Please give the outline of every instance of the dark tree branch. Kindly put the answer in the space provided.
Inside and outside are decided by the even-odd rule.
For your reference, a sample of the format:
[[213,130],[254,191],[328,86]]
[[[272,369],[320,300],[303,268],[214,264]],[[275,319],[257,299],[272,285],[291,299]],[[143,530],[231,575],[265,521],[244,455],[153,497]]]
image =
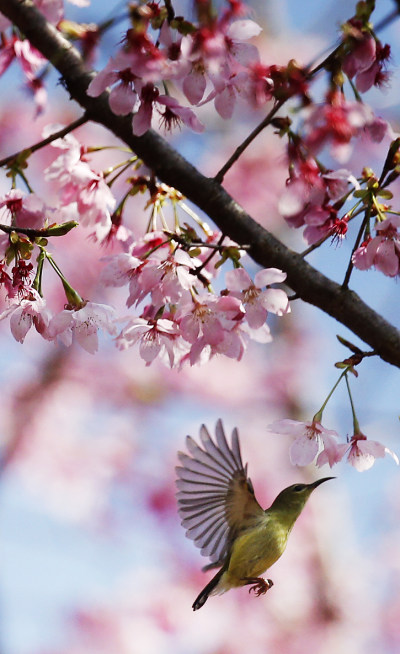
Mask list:
[[133,150],[161,180],[179,190],[207,214],[223,232],[239,243],[250,244],[248,252],[257,263],[265,267],[279,267],[287,273],[287,283],[301,299],[321,309],[346,326],[365,342],[387,362],[400,367],[400,332],[368,306],[351,290],[342,288],[319,272],[302,259],[301,255],[289,249],[251,218],[216,181],[205,177],[176,151],[159,135],[151,130],[141,137],[135,137],[132,133],[131,117],[122,117],[111,113],[106,92],[98,98],[91,98],[86,95],[86,89],[92,77],[87,71],[77,50],[50,24],[43,17],[30,0],[0,0],[0,11],[10,19],[58,70],[71,97],[85,109],[89,118],[105,126]]

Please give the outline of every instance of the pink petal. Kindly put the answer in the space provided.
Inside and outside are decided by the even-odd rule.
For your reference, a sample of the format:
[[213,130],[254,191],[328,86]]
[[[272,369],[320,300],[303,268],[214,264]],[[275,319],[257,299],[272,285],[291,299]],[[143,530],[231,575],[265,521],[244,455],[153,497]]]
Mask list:
[[217,345],[223,341],[225,334],[220,322],[216,317],[210,317],[203,325],[203,331],[204,337],[207,343],[211,345]]
[[307,194],[305,186],[300,180],[296,180],[288,185],[280,197],[278,204],[278,211],[286,218],[292,216],[294,216],[303,210],[307,198]]
[[95,354],[98,349],[98,338],[97,329],[93,332],[89,332],[83,329],[75,329],[74,332],[75,338],[81,347],[90,354]]
[[140,343],[139,351],[141,358],[149,364],[157,357],[160,352],[161,348],[161,344],[160,340],[158,336],[144,340],[143,338]]
[[137,99],[137,94],[128,84],[119,84],[112,89],[109,96],[109,105],[114,114],[119,115],[126,115],[131,112]]
[[297,437],[301,436],[304,432],[310,425],[306,423],[300,421],[288,419],[284,419],[275,421],[268,426],[267,431],[270,433],[296,436]]
[[225,89],[217,95],[214,102],[215,108],[219,115],[224,119],[231,119],[235,105],[236,99],[235,93],[231,85],[225,87]]
[[236,60],[243,66],[248,67],[255,63],[258,63],[260,59],[259,54],[257,47],[251,44],[237,42],[232,45],[231,49],[231,53]]
[[323,434],[322,439],[324,447],[323,451],[319,454],[317,458],[316,465],[320,467],[323,465],[328,463],[330,467],[342,460],[343,457],[348,450],[350,446],[346,443],[337,443],[336,439],[332,436],[327,434]]
[[266,291],[262,292],[259,298],[260,304],[268,311],[274,313],[279,316],[281,316],[287,313],[290,313],[290,307],[287,295],[283,290],[279,289],[267,289]]
[[206,87],[206,79],[204,74],[198,73],[193,71],[187,76],[185,78],[183,82],[183,91],[185,95],[191,104],[195,105],[199,103],[203,98]]
[[258,301],[253,303],[248,303],[245,305],[246,311],[246,318],[249,325],[252,329],[256,329],[260,327],[265,323],[267,316],[267,311]]
[[386,275],[392,277],[396,276],[399,272],[399,259],[397,255],[393,241],[384,239],[385,240],[381,242],[376,252],[373,263],[376,268]]
[[118,80],[118,76],[116,72],[112,70],[108,70],[108,66],[106,68],[99,72],[91,81],[87,90],[87,94],[91,97],[97,97],[103,93],[107,87],[111,86]]
[[368,91],[374,84],[377,76],[380,70],[380,65],[375,61],[368,69],[357,74],[356,79],[356,86],[357,90],[361,93]]
[[279,269],[273,268],[267,268],[269,269],[264,269],[257,272],[254,279],[255,285],[259,288],[269,285],[273,283],[279,283],[284,281],[288,275]]
[[255,22],[251,20],[247,19],[232,22],[227,31],[227,36],[234,40],[247,40],[260,34],[262,28]]
[[238,268],[227,272],[225,277],[226,281],[226,285],[229,290],[234,291],[241,291],[248,288],[254,284],[250,276],[244,268]]
[[68,329],[73,321],[73,319],[71,311],[63,310],[52,318],[49,324],[48,331],[49,337],[53,338]]
[[151,125],[152,113],[152,104],[146,103],[142,103],[139,108],[138,112],[133,116],[132,125],[133,133],[137,136],[141,136],[150,129]]
[[14,337],[18,342],[23,343],[26,336],[29,330],[32,325],[32,315],[25,311],[20,307],[13,312],[10,319],[10,328],[12,333]]
[[309,438],[306,434],[296,439],[292,445],[291,445],[289,453],[292,465],[305,466],[311,463],[315,458],[318,452],[319,446],[317,438]]

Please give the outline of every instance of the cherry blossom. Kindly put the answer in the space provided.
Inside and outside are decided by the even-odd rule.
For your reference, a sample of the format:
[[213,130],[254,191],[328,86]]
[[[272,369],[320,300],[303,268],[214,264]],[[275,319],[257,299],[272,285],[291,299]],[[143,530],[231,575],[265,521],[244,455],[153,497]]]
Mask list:
[[144,264],[142,260],[127,253],[121,253],[111,257],[107,257],[103,260],[107,261],[107,266],[102,270],[101,277],[101,281],[107,286],[120,287],[130,283],[135,270]]
[[332,203],[336,202],[349,193],[349,184],[357,191],[361,186],[350,170],[340,169],[321,174],[314,159],[305,162],[300,162],[298,172],[292,172],[292,176],[279,200],[279,208],[281,213],[291,227],[296,227],[306,226],[303,234],[308,244],[313,244],[326,235],[331,234],[337,238],[342,238],[347,230],[347,221],[341,222]]
[[350,447],[347,445],[348,453],[348,462],[360,472],[370,469],[378,458],[382,458],[388,453],[399,466],[399,460],[396,454],[378,442],[369,440],[363,433],[355,433],[350,440]]
[[[339,90],[329,94],[325,103],[319,106],[315,106],[309,109],[304,125],[304,141],[308,149],[313,153],[317,153],[326,145],[331,144],[336,158],[341,161],[347,159],[350,153],[349,143],[355,137],[363,133],[369,128],[375,125],[376,118],[371,108],[360,102],[349,102]],[[373,129],[369,134],[372,139],[379,142],[385,134],[385,130],[377,131]]]
[[207,360],[216,354],[224,354],[230,358],[240,359],[245,349],[246,336],[238,330],[239,326],[245,315],[243,306],[239,299],[232,296],[225,296],[218,298],[209,294],[199,302],[195,297],[190,305],[183,305],[178,311],[176,316],[183,338],[192,345],[186,358],[190,361],[190,365]]
[[47,330],[50,315],[47,309],[45,300],[31,288],[29,297],[25,297],[16,302],[12,302],[8,308],[0,314],[0,320],[10,317],[10,323],[11,333],[18,342],[23,343],[28,332],[33,325],[37,332],[47,339]]
[[358,91],[365,92],[370,89],[373,85],[380,86],[387,80],[388,74],[382,69],[390,56],[390,46],[386,45],[382,46],[381,42],[368,33],[359,33],[356,45],[350,53],[345,58],[342,65],[342,69],[350,79],[356,76],[356,87]]
[[195,344],[202,336],[204,345],[216,345],[220,343],[224,340],[224,332],[233,328],[237,321],[244,316],[244,310],[240,301],[232,297],[218,298],[210,293],[207,296],[203,296],[200,302],[194,296],[191,303],[181,306],[176,317],[179,323],[181,332],[184,338],[190,343]]
[[[103,174],[93,171],[86,160],[85,151],[73,135],[69,134],[61,139],[57,139],[52,143],[53,147],[61,149],[61,154],[45,169],[45,178],[60,190],[60,198],[65,206],[71,205],[76,202],[77,217],[83,226],[94,227],[97,239],[101,241],[109,234],[112,225],[111,220],[111,213],[115,207],[116,200],[105,180]],[[60,125],[49,125],[44,132],[45,136],[60,129]]]
[[265,322],[269,311],[280,316],[291,311],[287,296],[283,290],[268,288],[264,291],[260,290],[265,286],[268,286],[273,283],[282,282],[286,279],[286,274],[280,270],[273,268],[262,270],[257,272],[254,279],[254,284],[248,273],[242,268],[238,268],[226,273],[226,281],[227,287],[231,294],[238,298],[242,301],[245,308],[247,321],[250,327],[256,329],[262,326]]
[[115,314],[114,310],[110,306],[89,302],[85,302],[82,307],[75,309],[65,309],[51,318],[48,326],[47,333],[48,338],[52,340],[58,339],[66,346],[70,346],[74,338],[81,347],[89,353],[94,354],[98,349],[98,330],[103,329],[112,335],[116,334],[117,329],[114,322]]
[[44,225],[47,209],[41,199],[33,193],[27,195],[19,189],[13,189],[0,198],[0,208],[4,208],[1,214],[1,222],[8,225],[12,224],[19,227],[24,227],[34,229],[41,229]]
[[341,459],[341,444],[338,450],[334,448],[334,439],[339,437],[336,431],[332,430],[328,430],[317,421],[305,422],[295,420],[286,419],[276,421],[269,426],[267,432],[275,434],[290,435],[296,437],[290,448],[290,459],[293,465],[304,466],[312,463],[320,450],[327,451],[323,458],[320,459],[320,465],[326,462],[332,465]]
[[176,99],[166,95],[161,95],[156,87],[149,83],[143,86],[140,91],[139,98],[139,107],[133,118],[132,123],[133,133],[139,136],[143,135],[151,126],[152,118],[154,109],[161,105],[165,107],[164,113],[160,108],[158,110],[161,116],[161,123],[167,129],[171,129],[173,126],[178,125],[182,122],[196,132],[203,132],[204,126],[198,119],[194,113],[190,108],[180,105]]
[[367,270],[373,266],[389,277],[393,277],[399,275],[400,265],[400,236],[398,229],[400,226],[400,217],[395,215],[391,215],[381,222],[378,222],[375,227],[377,236],[366,239],[353,254],[352,260],[356,268],[363,270]]
[[195,278],[189,273],[196,268],[196,261],[192,258],[183,250],[177,249],[174,253],[170,254],[165,258],[157,251],[154,258],[149,259],[143,268],[140,275],[139,284],[144,294],[150,293],[153,303],[157,309],[167,303],[177,303],[183,298],[188,299],[190,289]]
[[109,96],[109,101],[110,107],[115,114],[120,115],[127,115],[132,111],[137,100],[137,94],[134,84],[138,77],[131,69],[132,59],[127,53],[121,51],[111,58],[106,67],[95,76],[88,87],[87,94],[92,97],[96,97],[102,94],[108,87],[112,87]]
[[122,350],[139,342],[139,352],[141,357],[145,362],[148,367],[158,356],[166,356],[169,363],[170,367],[174,366],[177,356],[179,360],[182,353],[182,341],[180,340],[178,326],[172,321],[168,319],[148,320],[139,318],[133,318],[121,332],[116,339],[117,347]]
[[0,48],[0,76],[4,73],[14,59],[19,61],[22,69],[27,78],[31,80],[36,76],[38,72],[46,63],[46,59],[34,48],[33,48],[28,40],[21,40],[16,37],[12,37],[10,41],[5,41]]
[[[194,36],[192,40],[188,39],[182,43],[183,55],[193,62],[190,72],[183,78],[183,90],[189,101],[193,104],[205,104],[213,100],[218,113],[225,119],[231,118],[237,96],[241,96],[247,101],[257,106],[271,97],[267,92],[261,92],[261,87],[265,86],[266,68],[258,69],[259,61],[258,49],[253,45],[244,42],[260,33],[261,29],[253,20],[244,19],[235,21],[230,24],[223,19],[208,30],[201,30]],[[202,102],[202,100],[207,84],[206,74],[214,88]],[[259,80],[261,76],[262,81],[260,86]]]

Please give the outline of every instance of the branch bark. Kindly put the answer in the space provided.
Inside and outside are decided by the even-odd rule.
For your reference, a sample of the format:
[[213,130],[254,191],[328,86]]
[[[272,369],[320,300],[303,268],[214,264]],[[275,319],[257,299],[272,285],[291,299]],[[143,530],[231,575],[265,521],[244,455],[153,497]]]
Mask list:
[[133,150],[162,181],[176,188],[207,214],[222,231],[240,244],[249,244],[249,255],[261,266],[282,268],[287,274],[287,283],[302,300],[316,306],[343,324],[374,350],[384,360],[400,368],[400,332],[365,303],[352,290],[344,289],[311,266],[297,253],[289,249],[249,216],[215,180],[205,177],[176,151],[158,134],[150,130],[142,138],[132,135],[131,117],[123,117],[113,114],[109,108],[107,92],[98,98],[87,97],[86,90],[93,76],[86,70],[79,53],[42,15],[30,0],[0,0],[0,11],[12,21],[41,53],[51,62],[61,75],[63,83],[73,100],[79,103],[90,119],[103,125]]

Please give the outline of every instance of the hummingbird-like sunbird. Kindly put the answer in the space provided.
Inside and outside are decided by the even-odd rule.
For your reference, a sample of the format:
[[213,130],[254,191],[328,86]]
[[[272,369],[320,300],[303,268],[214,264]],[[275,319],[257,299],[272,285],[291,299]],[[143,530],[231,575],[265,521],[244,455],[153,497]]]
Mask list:
[[284,552],[291,529],[302,511],[309,496],[318,485],[334,477],[325,477],[309,484],[297,483],[282,490],[269,508],[264,511],[256,499],[252,483],[247,474],[247,464],[243,466],[237,429],[233,429],[230,447],[227,441],[221,420],[217,421],[215,443],[205,426],[201,426],[200,433],[201,447],[188,435],[186,441],[189,454],[177,452],[181,465],[176,468],[178,477],[176,481],[179,513],[188,538],[192,539],[203,555],[209,557],[211,562],[202,569],[221,568],[200,593],[192,605],[193,610],[201,609],[210,595],[221,594],[233,588],[249,585],[257,596],[265,594],[274,583],[261,577],[280,557]]

